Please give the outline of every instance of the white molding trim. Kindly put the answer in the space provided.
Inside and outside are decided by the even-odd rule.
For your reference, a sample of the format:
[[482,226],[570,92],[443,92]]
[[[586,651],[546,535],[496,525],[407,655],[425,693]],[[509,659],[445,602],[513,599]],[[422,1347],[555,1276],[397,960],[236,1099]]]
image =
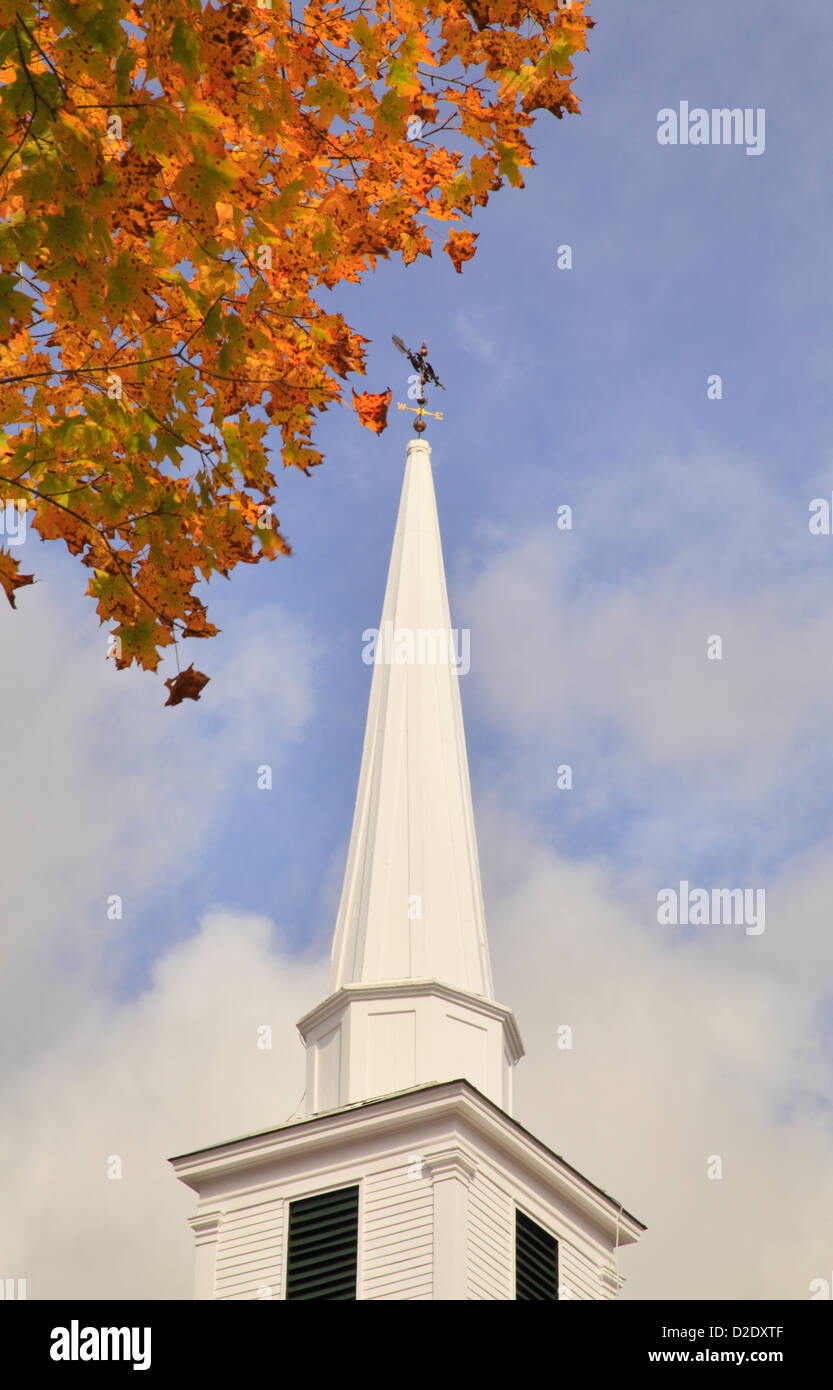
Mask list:
[[432,978],[424,978],[374,983],[360,983],[343,986],[305,1014],[296,1025],[306,1046],[306,1036],[312,1028],[321,1024],[351,1001],[430,996],[439,997],[453,1004],[462,1004],[491,1019],[502,1022],[513,1065],[526,1054],[518,1026],[511,1009],[483,996],[474,994]]
[[478,1165],[467,1157],[457,1146],[426,1154],[423,1163],[423,1170],[428,1172],[433,1182],[451,1177],[462,1179],[468,1187],[478,1171]]
[[376,1135],[391,1135],[419,1124],[454,1119],[469,1126],[476,1135],[494,1145],[506,1158],[518,1163],[553,1193],[579,1209],[606,1236],[616,1237],[617,1222],[619,1229],[618,1243],[623,1246],[639,1239],[645,1227],[613,1198],[595,1186],[463,1079],[420,1087],[376,1100],[359,1102],[288,1125],[171,1159],[177,1177],[198,1192],[209,1183],[233,1176],[239,1183],[245,1173],[251,1173],[251,1187],[274,1181],[274,1172],[301,1152],[311,1162],[317,1153],[328,1155],[347,1148],[359,1138],[368,1143]]

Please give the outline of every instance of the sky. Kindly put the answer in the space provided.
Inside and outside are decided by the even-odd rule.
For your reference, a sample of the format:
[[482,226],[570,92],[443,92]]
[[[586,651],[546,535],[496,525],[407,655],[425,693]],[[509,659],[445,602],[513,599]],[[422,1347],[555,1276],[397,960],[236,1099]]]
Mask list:
[[[812,1280],[833,1281],[833,775],[833,537],[809,531],[810,502],[833,495],[829,110],[830,4],[595,2],[589,52],[576,60],[581,117],[538,117],[524,190],[503,189],[473,220],[479,251],[458,276],[442,252],[406,268],[391,262],[331,299],[371,342],[364,388],[406,399],[408,367],[389,340],[426,341],[446,389],[430,440],[454,626],[471,629],[471,669],[461,682],[496,997],[514,1010],[527,1050],[516,1074],[516,1118],[649,1226],[640,1243],[619,1253],[625,1299],[808,1298]],[[324,418],[317,436],[327,461],[311,475],[281,474],[276,512],[295,554],[209,584],[206,599],[221,636],[184,652],[212,677],[199,703],[164,709],[161,673],[115,672],[78,562],[32,535],[15,554],[40,580],[0,612],[2,946],[0,991],[5,1043],[0,1089],[0,1276],[27,1279],[28,1298],[190,1298],[195,1198],[166,1165],[169,1156],[286,1122],[301,1101],[304,1057],[294,1022],[325,995],[329,952],[349,836],[371,672],[361,659],[363,630],[378,624],[409,429],[398,411],[378,439],[344,409]],[[658,113],[681,105],[765,111],[765,148],[658,143]],[[765,890],[765,929],[658,922],[657,893],[691,887]],[[261,1025],[272,1026],[272,1051],[256,1047]],[[261,765],[272,767],[272,790],[257,788]],[[572,1049],[558,1048],[559,1026],[572,1028]],[[561,246],[571,247],[572,269],[558,269]]]

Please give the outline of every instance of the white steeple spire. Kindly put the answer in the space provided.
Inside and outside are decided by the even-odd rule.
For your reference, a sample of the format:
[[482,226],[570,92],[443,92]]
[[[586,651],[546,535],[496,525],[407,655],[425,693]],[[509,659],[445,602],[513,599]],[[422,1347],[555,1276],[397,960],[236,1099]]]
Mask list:
[[468,634],[452,633],[428,443],[423,438],[410,443],[375,659],[357,800],[332,957],[330,990],[352,983],[431,976],[480,996],[493,996],[456,660],[463,674],[467,670]]
[[375,662],[351,840],[333,947],[329,997],[298,1023],[308,1051],[307,1107],[314,1112],[431,1081],[466,1078],[508,1111],[511,1107],[511,1068],[524,1052],[512,1013],[494,1002],[458,679],[468,667],[468,635],[452,631],[428,444],[421,438],[410,443],[379,633],[364,633]]

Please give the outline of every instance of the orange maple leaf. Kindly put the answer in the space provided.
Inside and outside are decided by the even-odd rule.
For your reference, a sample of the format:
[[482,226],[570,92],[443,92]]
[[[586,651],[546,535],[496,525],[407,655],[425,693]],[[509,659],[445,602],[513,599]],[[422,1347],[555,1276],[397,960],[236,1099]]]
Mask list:
[[384,393],[373,393],[367,392],[357,394],[353,389],[353,404],[362,424],[380,434],[387,426],[387,411],[392,398],[392,389],[388,388]]
[[469,260],[475,255],[475,242],[479,234],[466,231],[459,231],[452,229],[444,249],[451,259],[458,274],[462,273],[462,263]]

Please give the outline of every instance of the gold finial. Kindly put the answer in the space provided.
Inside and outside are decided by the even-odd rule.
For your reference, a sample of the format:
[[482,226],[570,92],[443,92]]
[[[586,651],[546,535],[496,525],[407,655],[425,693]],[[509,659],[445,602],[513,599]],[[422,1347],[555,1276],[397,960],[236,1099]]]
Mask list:
[[427,412],[421,404],[416,407],[410,407],[403,403],[397,402],[398,409],[412,411],[417,414],[417,420],[415,421],[414,428],[417,433],[422,433],[426,428],[423,417],[428,416],[442,422],[443,418],[442,412]]

